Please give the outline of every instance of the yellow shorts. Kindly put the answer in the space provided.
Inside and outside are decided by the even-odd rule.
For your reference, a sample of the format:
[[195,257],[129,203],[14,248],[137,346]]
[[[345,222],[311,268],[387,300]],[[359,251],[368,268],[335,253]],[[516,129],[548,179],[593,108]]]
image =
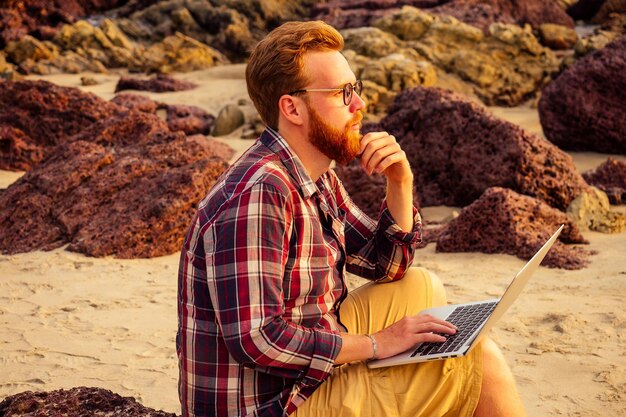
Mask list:
[[[472,416],[479,399],[482,381],[482,353],[479,344],[467,357],[375,369],[369,369],[364,362],[356,362],[337,367],[329,378],[291,415],[297,417],[310,417],[357,416],[361,417],[420,416]],[[369,283],[350,293],[340,308],[340,320],[352,334],[373,333],[386,327],[407,315],[412,315],[432,306],[433,292],[430,276],[425,269],[411,268],[401,281],[383,284]]]

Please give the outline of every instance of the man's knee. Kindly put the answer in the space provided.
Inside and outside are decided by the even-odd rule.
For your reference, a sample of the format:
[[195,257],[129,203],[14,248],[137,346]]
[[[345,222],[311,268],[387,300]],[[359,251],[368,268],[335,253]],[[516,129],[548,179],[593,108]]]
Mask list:
[[406,280],[407,285],[417,285],[421,287],[424,285],[420,283],[411,284],[411,281],[418,280],[420,281],[425,279],[429,281],[432,292],[432,307],[447,305],[447,299],[445,289],[443,284],[439,277],[433,272],[422,268],[412,267],[407,270],[402,281]]

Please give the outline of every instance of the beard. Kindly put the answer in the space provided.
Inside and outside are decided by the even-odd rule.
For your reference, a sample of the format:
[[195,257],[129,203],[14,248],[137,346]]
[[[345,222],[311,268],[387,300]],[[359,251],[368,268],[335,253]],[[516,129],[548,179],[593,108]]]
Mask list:
[[336,129],[326,123],[321,117],[317,111],[307,105],[310,114],[309,137],[310,142],[321,152],[330,159],[341,165],[346,165],[353,159],[359,155],[361,135],[359,131],[352,130],[352,126],[356,123],[360,122],[362,118],[361,112],[357,111],[352,119],[346,124],[342,130]]

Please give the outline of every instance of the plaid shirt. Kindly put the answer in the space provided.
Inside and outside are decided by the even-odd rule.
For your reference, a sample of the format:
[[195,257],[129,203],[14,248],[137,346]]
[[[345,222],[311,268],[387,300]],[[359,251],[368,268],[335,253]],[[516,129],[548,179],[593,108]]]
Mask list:
[[380,281],[400,279],[412,260],[415,244],[419,239],[421,222],[415,209],[415,231],[403,233],[383,204],[378,224],[362,213],[350,199],[334,172],[330,169],[314,183],[297,157],[277,132],[267,129],[255,144],[221,177],[205,199],[201,202],[184,241],[179,267],[177,350],[180,370],[179,393],[183,415],[208,416],[285,416],[296,410],[330,374],[341,347],[339,307],[347,294],[343,268],[364,277]]

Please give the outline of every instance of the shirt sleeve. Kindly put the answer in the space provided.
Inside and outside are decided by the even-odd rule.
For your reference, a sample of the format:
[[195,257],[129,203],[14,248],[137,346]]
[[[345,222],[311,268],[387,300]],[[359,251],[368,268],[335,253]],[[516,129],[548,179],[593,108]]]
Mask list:
[[335,183],[334,187],[338,205],[345,213],[345,228],[347,259],[347,270],[362,277],[380,282],[398,280],[402,278],[406,270],[412,263],[416,246],[421,240],[422,221],[417,209],[413,206],[413,228],[411,232],[404,232],[396,223],[387,206],[387,201],[383,201],[377,222],[362,212],[349,196],[339,179],[333,173],[330,180]]
[[304,385],[318,384],[329,375],[341,347],[341,338],[338,333],[318,328],[312,329],[284,320],[283,283],[291,236],[292,208],[287,195],[271,185],[258,183],[243,192],[224,209],[205,236],[205,245],[214,245],[212,255],[207,257],[208,284],[210,295],[225,342],[230,353],[237,362],[254,369],[288,378],[301,379]]

